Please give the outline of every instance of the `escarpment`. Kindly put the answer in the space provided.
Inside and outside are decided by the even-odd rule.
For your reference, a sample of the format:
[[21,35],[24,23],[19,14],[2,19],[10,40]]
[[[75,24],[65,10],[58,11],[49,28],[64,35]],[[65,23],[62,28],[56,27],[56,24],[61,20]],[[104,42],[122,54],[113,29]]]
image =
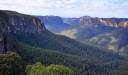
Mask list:
[[21,14],[14,11],[8,11],[0,10],[0,53],[4,53],[8,51],[8,49],[9,51],[11,47],[8,40],[10,36],[9,35],[17,34],[18,32],[23,33],[32,33],[37,34],[35,33],[39,34],[45,31],[46,29],[44,25],[42,24],[44,23],[41,23],[40,19],[37,18],[33,16]]

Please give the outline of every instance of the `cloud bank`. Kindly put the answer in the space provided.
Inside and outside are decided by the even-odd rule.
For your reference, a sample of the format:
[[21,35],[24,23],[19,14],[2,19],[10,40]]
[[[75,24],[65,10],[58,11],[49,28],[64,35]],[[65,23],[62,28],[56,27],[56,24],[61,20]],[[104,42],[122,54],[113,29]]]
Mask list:
[[78,17],[82,16],[87,15],[95,17],[128,17],[128,0],[4,0],[0,1],[0,9],[3,10],[12,10],[17,11],[23,13],[35,15],[53,15],[67,17]]

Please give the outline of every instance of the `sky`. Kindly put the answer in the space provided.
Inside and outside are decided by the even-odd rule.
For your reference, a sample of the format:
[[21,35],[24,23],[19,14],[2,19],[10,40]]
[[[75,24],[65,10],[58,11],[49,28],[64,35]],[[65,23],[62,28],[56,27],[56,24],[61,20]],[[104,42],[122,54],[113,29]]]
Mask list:
[[113,17],[128,18],[128,0],[1,0],[0,3],[0,10],[10,10],[17,11],[21,13],[29,14],[34,15],[43,15],[41,16],[48,15],[52,15],[64,17],[79,17],[84,16],[101,17],[110,17],[108,18]]

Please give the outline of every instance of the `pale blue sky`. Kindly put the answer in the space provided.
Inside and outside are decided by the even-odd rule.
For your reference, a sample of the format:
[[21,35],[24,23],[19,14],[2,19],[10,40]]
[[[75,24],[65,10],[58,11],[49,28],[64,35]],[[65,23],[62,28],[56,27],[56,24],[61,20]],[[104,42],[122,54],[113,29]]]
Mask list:
[[3,10],[12,10],[17,11],[23,13],[34,15],[53,15],[67,17],[74,17],[87,16],[85,15],[96,17],[124,17],[128,18],[128,0],[1,0],[0,3],[0,9]]

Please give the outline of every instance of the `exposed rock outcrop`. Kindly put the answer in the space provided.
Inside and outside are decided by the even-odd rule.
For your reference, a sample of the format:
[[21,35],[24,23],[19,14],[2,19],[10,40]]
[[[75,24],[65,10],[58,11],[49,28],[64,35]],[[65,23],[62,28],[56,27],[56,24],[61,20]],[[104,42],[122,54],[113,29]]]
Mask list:
[[80,21],[81,25],[101,25],[115,27],[128,27],[128,19],[126,18],[95,18],[87,16],[84,16],[80,18]]
[[10,50],[8,45],[8,41],[7,41],[10,34],[10,33],[12,34],[16,34],[17,32],[32,33],[40,33],[46,30],[45,26],[41,23],[40,19],[37,18],[33,16],[21,14],[13,11],[8,11],[0,10],[0,53],[4,53],[8,50]]

